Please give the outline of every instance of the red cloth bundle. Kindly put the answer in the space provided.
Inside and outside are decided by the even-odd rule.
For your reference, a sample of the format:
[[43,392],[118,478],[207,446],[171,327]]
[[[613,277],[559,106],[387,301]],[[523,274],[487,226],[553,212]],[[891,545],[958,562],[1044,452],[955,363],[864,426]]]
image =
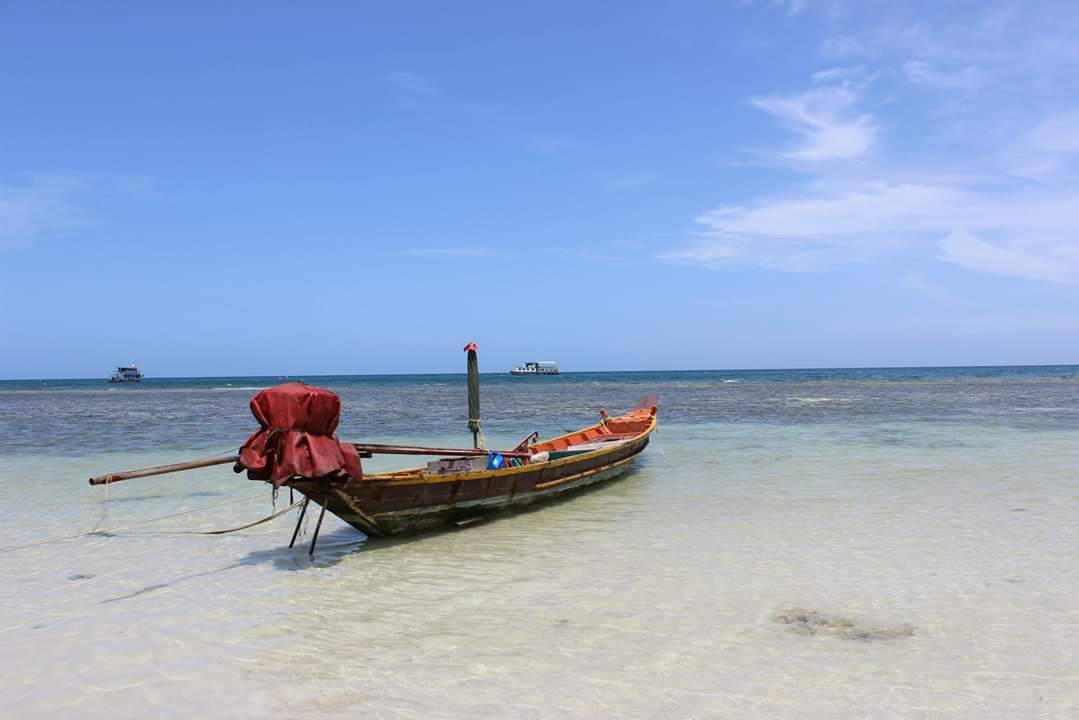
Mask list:
[[297,382],[292,382],[260,391],[251,400],[250,409],[262,428],[250,436],[240,450],[239,469],[247,469],[249,479],[272,481],[276,488],[293,477],[313,478],[328,477],[361,479],[362,473],[358,454],[354,447],[338,441],[335,434],[340,418],[340,398],[331,391]]

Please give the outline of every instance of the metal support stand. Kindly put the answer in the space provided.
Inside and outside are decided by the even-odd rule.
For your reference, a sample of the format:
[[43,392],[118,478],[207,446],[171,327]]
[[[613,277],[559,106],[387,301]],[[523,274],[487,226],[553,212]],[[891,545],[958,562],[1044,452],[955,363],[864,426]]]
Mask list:
[[312,540],[309,552],[309,557],[313,557],[320,529],[326,510],[329,498],[325,497],[323,502]]
[[310,500],[310,497],[305,497],[301,510],[292,538],[288,547],[291,549],[294,545],[299,533],[301,525],[304,519],[308,504]]

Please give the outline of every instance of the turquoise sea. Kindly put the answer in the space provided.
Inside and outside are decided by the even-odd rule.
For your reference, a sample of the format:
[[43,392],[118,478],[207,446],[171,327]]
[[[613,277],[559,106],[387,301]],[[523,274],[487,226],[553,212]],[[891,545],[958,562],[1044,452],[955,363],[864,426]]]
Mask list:
[[[372,542],[336,520],[327,524],[313,562],[302,546],[288,549],[292,515],[230,536],[191,534],[244,524],[275,508],[269,489],[220,467],[91,489],[85,479],[94,474],[233,451],[255,427],[246,405],[256,391],[284,377],[150,379],[138,385],[111,385],[99,380],[0,381],[0,485],[8,490],[8,510],[0,516],[0,660],[5,668],[0,705],[10,717],[565,718],[1079,718],[1079,366],[602,373],[571,373],[549,378],[482,377],[484,429],[491,446],[510,446],[534,430],[549,436],[593,422],[601,406],[616,414],[650,392],[660,396],[660,431],[631,475],[565,502],[461,529],[400,541]],[[366,441],[467,445],[464,375],[303,377],[343,396],[342,438]],[[397,467],[407,459],[368,461],[368,467]]]

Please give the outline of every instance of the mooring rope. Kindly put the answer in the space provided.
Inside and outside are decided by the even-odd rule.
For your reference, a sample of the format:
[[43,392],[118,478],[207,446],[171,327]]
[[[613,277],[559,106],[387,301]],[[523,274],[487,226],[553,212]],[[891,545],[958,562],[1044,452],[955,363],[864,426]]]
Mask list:
[[222,535],[247,529],[273,520],[287,513],[297,507],[303,504],[303,500],[293,502],[293,503],[283,509],[261,519],[238,527],[220,530],[208,531],[162,531],[155,533],[144,533],[147,534],[180,534],[203,535]]
[[[263,496],[261,492],[257,495],[252,495],[234,499],[220,503],[129,523],[124,525],[102,530],[97,529],[73,535],[50,539],[28,544],[0,548],[0,554],[44,545],[62,543],[96,535],[107,536],[130,528],[229,505],[252,500]],[[197,534],[219,534],[244,529],[273,519],[295,507],[303,501],[294,503],[284,510],[249,525],[224,531],[211,531]]]

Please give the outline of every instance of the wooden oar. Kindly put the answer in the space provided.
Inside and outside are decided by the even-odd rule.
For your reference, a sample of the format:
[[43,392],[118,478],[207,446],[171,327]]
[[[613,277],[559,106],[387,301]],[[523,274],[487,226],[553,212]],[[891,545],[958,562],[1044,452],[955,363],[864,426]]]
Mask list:
[[89,478],[89,485],[102,485],[124,480],[170,473],[237,462],[240,455],[229,455],[227,456],[220,456],[191,461],[122,472],[111,473]]
[[[239,462],[239,455],[227,455],[128,471],[111,473],[89,478],[89,484],[95,486],[131,479],[159,475],[224,464]],[[346,443],[353,445],[362,457],[370,457],[375,454],[450,456],[485,456],[490,451],[479,449],[441,448],[354,443]],[[528,458],[531,454],[526,451],[492,451],[507,457]]]

